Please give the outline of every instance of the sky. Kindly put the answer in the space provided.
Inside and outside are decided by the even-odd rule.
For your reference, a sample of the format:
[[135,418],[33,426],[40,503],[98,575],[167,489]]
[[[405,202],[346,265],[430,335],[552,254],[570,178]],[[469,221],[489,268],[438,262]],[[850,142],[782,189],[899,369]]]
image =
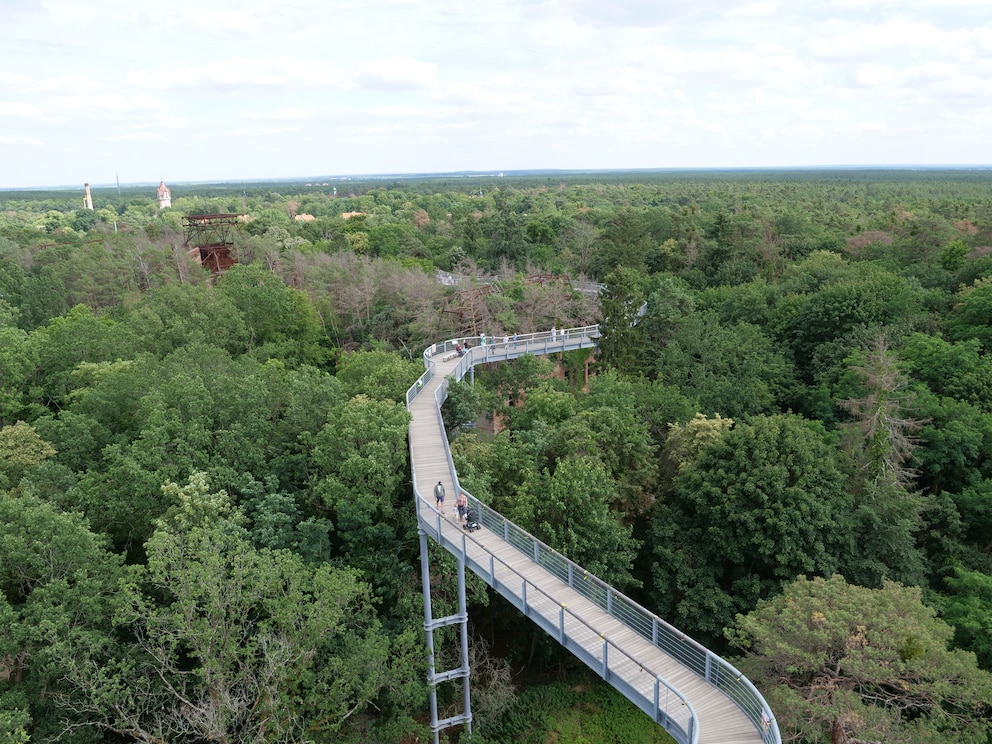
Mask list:
[[987,165],[992,163],[992,14],[988,0],[455,0],[0,0],[0,188],[123,183],[212,181],[465,171],[795,167],[849,165]]

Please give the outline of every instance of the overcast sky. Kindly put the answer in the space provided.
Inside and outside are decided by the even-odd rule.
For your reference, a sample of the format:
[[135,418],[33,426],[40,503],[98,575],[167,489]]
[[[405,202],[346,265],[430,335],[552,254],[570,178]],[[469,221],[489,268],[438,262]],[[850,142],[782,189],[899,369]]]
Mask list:
[[992,7],[989,0],[798,0],[758,2],[723,0],[273,0],[0,0],[0,188],[61,185],[249,179],[466,170],[763,167],[822,165],[991,164],[992,143]]

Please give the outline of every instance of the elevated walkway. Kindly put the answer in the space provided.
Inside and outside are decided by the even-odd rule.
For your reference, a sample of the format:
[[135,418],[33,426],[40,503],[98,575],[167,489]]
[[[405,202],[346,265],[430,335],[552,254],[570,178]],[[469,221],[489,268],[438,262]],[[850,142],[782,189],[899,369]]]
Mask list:
[[[478,364],[506,361],[527,354],[548,354],[597,346],[598,325],[550,333],[533,334],[480,347],[476,338],[463,357],[456,353],[454,340],[436,344],[424,351],[426,372],[407,392],[407,405],[412,415],[410,430],[411,464],[422,553],[430,536],[478,576],[661,725],[681,744],[781,744],[776,721],[762,696],[736,668],[532,536],[469,494],[470,506],[478,511],[483,529],[467,534],[455,520],[454,496],[460,491],[440,413],[450,379],[463,379]],[[432,696],[432,725],[434,730],[471,721],[466,683],[466,714],[439,722]],[[436,510],[431,488],[440,481],[446,486],[446,515]],[[468,677],[467,659],[460,670],[447,675]],[[467,621],[463,612],[453,620],[437,621],[448,624]],[[451,676],[432,674],[433,684]],[[428,614],[427,630],[430,636],[432,622]]]

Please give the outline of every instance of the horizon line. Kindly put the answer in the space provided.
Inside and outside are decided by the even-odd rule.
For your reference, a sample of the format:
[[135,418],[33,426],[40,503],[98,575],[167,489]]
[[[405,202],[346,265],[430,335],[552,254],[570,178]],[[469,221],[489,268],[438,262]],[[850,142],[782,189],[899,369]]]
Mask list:
[[[444,171],[359,173],[330,175],[259,178],[233,178],[182,180],[171,180],[171,184],[182,185],[283,183],[322,181],[344,182],[358,180],[373,180],[431,178],[504,178],[509,176],[566,174],[579,175],[585,174],[664,173],[794,172],[799,171],[887,170],[900,171],[931,170],[992,170],[992,164],[854,164],[830,165],[752,166],[698,166],[631,168],[597,168],[581,169],[529,168]],[[83,187],[73,184],[0,187],[0,191],[71,190]],[[88,182],[91,189],[129,187],[157,185],[154,181],[133,181],[120,184],[119,179],[113,182],[99,183]]]

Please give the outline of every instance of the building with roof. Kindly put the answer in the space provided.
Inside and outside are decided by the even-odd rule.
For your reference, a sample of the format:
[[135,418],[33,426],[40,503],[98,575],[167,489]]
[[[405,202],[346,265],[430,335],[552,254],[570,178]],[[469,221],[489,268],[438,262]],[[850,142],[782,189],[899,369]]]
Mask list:
[[162,180],[157,190],[157,196],[159,205],[159,209],[163,209],[171,207],[171,191]]

